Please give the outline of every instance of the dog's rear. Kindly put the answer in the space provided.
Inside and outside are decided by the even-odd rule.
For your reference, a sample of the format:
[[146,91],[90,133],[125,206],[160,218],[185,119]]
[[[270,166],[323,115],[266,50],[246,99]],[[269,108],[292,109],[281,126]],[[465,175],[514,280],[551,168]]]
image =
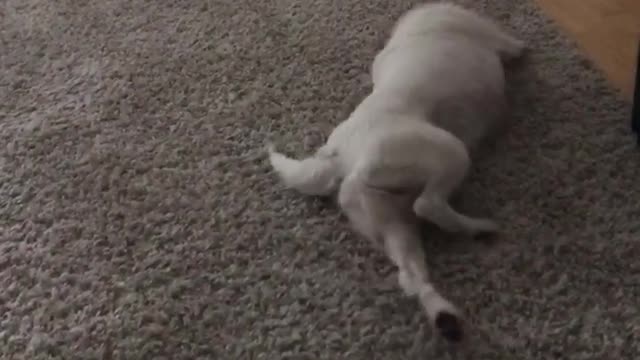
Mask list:
[[[374,90],[347,120],[336,128],[325,145],[314,156],[301,160],[292,159],[270,149],[271,164],[287,186],[309,195],[331,195],[337,191],[340,206],[358,232],[375,242],[382,242],[387,255],[398,268],[398,282],[407,294],[418,297],[429,319],[445,338],[456,342],[462,338],[461,322],[455,307],[436,291],[430,280],[417,226],[419,219],[429,220],[446,231],[472,234],[496,231],[497,225],[489,219],[473,218],[457,212],[448,204],[449,197],[464,179],[470,165],[469,144],[465,139],[480,137],[484,134],[484,121],[494,114],[486,113],[484,118],[478,113],[487,109],[485,99],[501,101],[503,86],[502,61],[521,55],[523,43],[505,33],[489,20],[456,6],[441,3],[421,6],[404,15],[397,24],[387,45],[376,58],[373,65]],[[460,122],[466,131],[483,132],[477,136],[463,136],[428,117],[439,111],[420,107],[439,106],[450,100],[451,107],[469,103],[469,92],[480,99],[469,106],[471,117]],[[466,120],[474,120],[480,124],[477,129],[467,126]],[[442,121],[447,121],[450,114],[446,111]],[[447,58],[449,50],[453,50],[453,59]],[[470,87],[469,77],[477,87]]]

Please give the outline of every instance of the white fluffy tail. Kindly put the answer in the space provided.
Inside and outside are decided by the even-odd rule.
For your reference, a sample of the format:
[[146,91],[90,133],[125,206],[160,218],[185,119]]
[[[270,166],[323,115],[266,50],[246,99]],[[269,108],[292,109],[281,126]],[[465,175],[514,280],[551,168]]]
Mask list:
[[268,149],[271,165],[278,174],[280,178],[287,187],[295,189],[303,194],[319,196],[328,196],[337,191],[341,178],[338,167],[333,158],[333,157],[318,153],[312,157],[300,160],[290,158],[281,153],[277,152],[274,147],[270,145]]

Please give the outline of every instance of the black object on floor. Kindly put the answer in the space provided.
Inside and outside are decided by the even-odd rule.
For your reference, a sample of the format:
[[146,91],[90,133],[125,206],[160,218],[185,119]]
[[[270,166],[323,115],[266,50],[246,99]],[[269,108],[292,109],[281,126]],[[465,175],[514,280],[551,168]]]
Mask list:
[[632,129],[634,133],[635,131],[637,144],[640,145],[640,42],[639,40],[638,49],[637,62],[635,78],[635,86],[633,98],[632,119]]

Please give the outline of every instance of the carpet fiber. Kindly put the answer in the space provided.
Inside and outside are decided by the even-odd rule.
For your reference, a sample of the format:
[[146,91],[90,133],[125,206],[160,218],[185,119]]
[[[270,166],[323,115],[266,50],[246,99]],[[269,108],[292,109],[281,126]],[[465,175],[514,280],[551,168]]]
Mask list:
[[431,232],[425,237],[433,277],[441,290],[468,314],[472,338],[467,352],[452,350],[433,337],[415,300],[404,298],[392,280],[394,270],[382,254],[353,234],[333,202],[305,197],[283,189],[268,167],[262,148],[267,139],[275,140],[290,154],[301,156],[312,151],[369,90],[368,67],[398,16],[413,4],[411,0],[166,0],[4,0],[0,6],[0,351],[1,359],[445,359],[637,359],[640,355],[640,184],[640,162],[628,127],[629,108],[566,38],[527,0],[463,0],[463,4],[492,16],[531,45],[528,59],[510,71],[511,127],[477,163],[458,205],[467,212],[491,215],[505,225],[502,236],[491,246]]

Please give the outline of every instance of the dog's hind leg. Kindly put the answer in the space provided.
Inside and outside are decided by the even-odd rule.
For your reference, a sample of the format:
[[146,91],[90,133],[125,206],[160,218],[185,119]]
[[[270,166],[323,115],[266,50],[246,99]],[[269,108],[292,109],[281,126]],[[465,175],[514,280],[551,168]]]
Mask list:
[[328,153],[322,149],[317,152],[314,156],[301,160],[290,158],[276,151],[271,144],[268,148],[270,163],[281,179],[286,187],[295,189],[303,194],[321,196],[329,196],[337,191],[341,177],[338,166],[335,161],[335,155]]
[[455,342],[460,341],[463,335],[462,325],[457,308],[437,291],[430,280],[423,248],[417,224],[418,220],[410,209],[414,197],[410,194],[395,194],[368,187],[353,174],[345,179],[340,187],[338,199],[341,207],[357,231],[377,245],[381,245],[389,258],[398,268],[398,282],[406,295],[418,298],[428,318],[432,324],[447,340]]
[[490,219],[470,217],[459,212],[452,208],[449,202],[441,194],[441,189],[434,187],[426,187],[424,192],[419,197],[414,204],[414,210],[418,216],[434,223],[444,230],[453,233],[463,233],[472,236],[489,233],[496,233],[499,229],[497,223]]
[[466,145],[450,133],[427,123],[422,123],[409,131],[403,131],[388,135],[379,144],[377,150],[372,151],[368,157],[363,160],[356,170],[361,181],[371,188],[387,191],[414,191],[417,197],[412,207],[416,215],[435,224],[445,231],[473,235],[497,231],[497,226],[491,219],[473,218],[458,212],[449,205],[449,199],[465,178],[471,163]]
[[386,253],[398,268],[398,280],[405,293],[410,296],[417,296],[428,318],[436,330],[446,339],[452,342],[460,342],[463,338],[463,328],[461,318],[456,307],[437,291],[430,279],[425,256],[418,230],[412,227],[400,224],[387,228],[383,235]]
[[446,159],[440,166],[432,166],[425,186],[413,205],[413,209],[416,215],[437,225],[444,230],[453,233],[462,233],[473,236],[484,233],[492,233],[498,231],[498,225],[490,219],[470,217],[457,211],[451,206],[449,199],[454,191],[458,188],[463,181],[470,166],[470,160],[466,151],[451,151]]

